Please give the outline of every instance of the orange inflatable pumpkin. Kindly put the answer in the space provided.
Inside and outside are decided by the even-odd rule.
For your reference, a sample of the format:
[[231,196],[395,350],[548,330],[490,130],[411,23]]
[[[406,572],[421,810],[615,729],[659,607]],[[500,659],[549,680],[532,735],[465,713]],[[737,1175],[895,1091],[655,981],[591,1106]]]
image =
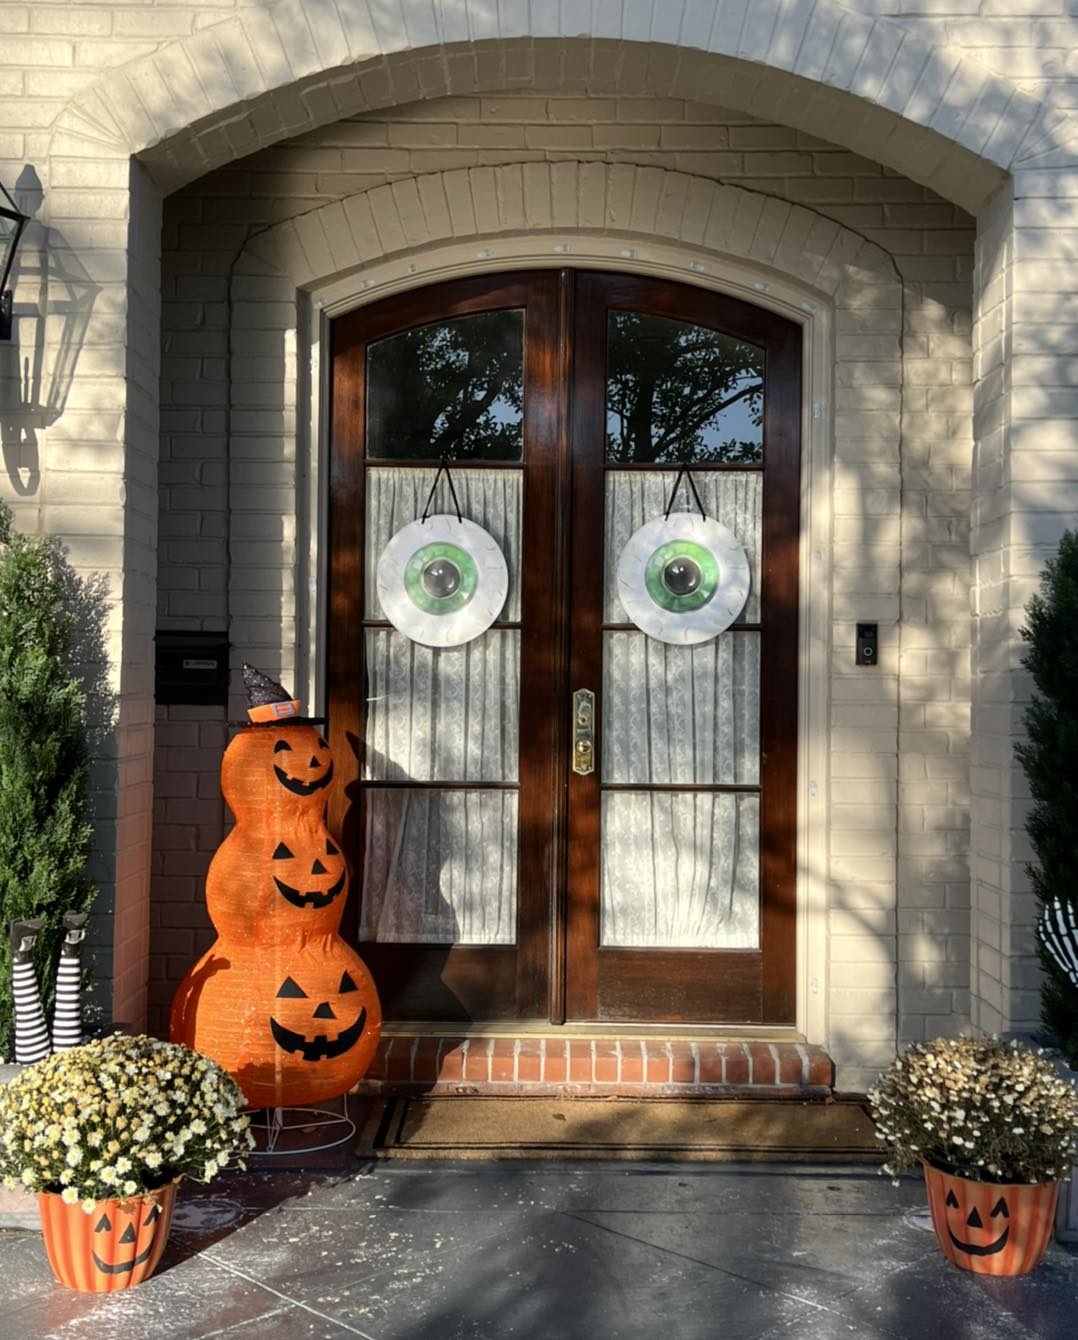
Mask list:
[[[292,942],[296,929],[322,934],[337,931],[347,891],[347,873],[344,858],[325,826],[326,789],[333,776],[332,760],[324,737],[310,724],[299,721],[253,726],[236,735],[225,752],[221,772],[222,792],[238,822],[215,853],[206,880],[207,911],[220,935],[247,939],[252,921],[258,920],[263,944],[278,936]],[[305,915],[294,920],[282,904],[290,904]]]
[[[376,988],[362,960],[338,933],[349,882],[344,857],[324,823],[326,790],[332,778],[333,762],[325,740],[309,721],[285,716],[247,727],[230,742],[222,763],[222,790],[237,823],[213,857],[206,881],[207,907],[219,938],[183,979],[173,1003],[169,1037],[213,1058],[237,1080],[251,1104],[261,1107],[295,1106],[335,1097],[351,1089],[370,1064],[380,1036],[381,1014]],[[295,709],[284,690],[261,677],[280,697],[274,700],[282,713]],[[252,696],[254,711],[265,707]]]
[[974,1181],[945,1173],[925,1163],[923,1168],[933,1226],[945,1256],[955,1265],[970,1272],[998,1276],[1016,1276],[1030,1272],[1041,1261],[1052,1234],[1060,1184],[997,1184]]

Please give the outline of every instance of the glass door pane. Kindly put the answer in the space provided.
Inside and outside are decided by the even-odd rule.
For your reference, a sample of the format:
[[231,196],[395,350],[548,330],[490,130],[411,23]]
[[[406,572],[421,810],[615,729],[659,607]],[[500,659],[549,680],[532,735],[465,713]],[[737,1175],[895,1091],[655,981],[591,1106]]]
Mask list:
[[759,942],[759,796],[717,792],[607,791],[603,798],[602,945],[647,948],[737,949],[756,948]]
[[606,458],[609,463],[757,463],[763,456],[764,351],[761,347],[708,328],[645,313],[617,310],[608,313],[607,327]]
[[[759,947],[760,618],[764,362],[761,348],[700,326],[630,311],[612,311],[607,318],[602,756],[600,887],[600,945],[611,947],[721,949]],[[635,530],[656,517],[696,507],[691,489],[672,466],[687,465],[704,513],[727,526],[746,548],[752,577],[749,596],[733,627],[712,641],[688,647],[667,644],[632,628],[617,592],[617,562]],[[665,470],[617,469],[617,465],[666,464]]]
[[[469,460],[518,460],[522,445],[523,368],[522,312],[509,310],[427,325],[371,345],[367,362],[367,454],[383,460],[400,457],[402,465],[373,464],[366,470],[364,619],[367,680],[367,716],[361,775],[365,786],[361,940],[432,945],[512,945],[516,942],[521,607],[522,471],[512,468],[465,468]],[[437,469],[411,463],[450,451],[453,488],[463,517],[485,528],[499,544],[509,569],[508,595],[498,620],[484,634],[461,646],[429,649],[388,625],[377,596],[378,559],[393,534],[425,513],[454,513],[451,491]]]
[[442,459],[503,461],[520,460],[523,448],[523,310],[502,310],[426,324],[370,344],[367,355],[367,401],[366,454],[369,459],[434,460]]

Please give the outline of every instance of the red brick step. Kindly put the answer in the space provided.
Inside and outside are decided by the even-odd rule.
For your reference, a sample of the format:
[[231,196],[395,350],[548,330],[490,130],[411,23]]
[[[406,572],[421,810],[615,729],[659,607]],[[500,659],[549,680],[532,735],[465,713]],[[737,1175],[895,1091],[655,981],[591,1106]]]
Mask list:
[[589,1096],[718,1097],[726,1096],[823,1097],[830,1093],[834,1080],[834,1065],[823,1047],[788,1041],[588,1037],[520,1036],[442,1036],[399,1034],[383,1037],[375,1058],[358,1091],[369,1094],[429,1092],[451,1094],[470,1093],[531,1096]]

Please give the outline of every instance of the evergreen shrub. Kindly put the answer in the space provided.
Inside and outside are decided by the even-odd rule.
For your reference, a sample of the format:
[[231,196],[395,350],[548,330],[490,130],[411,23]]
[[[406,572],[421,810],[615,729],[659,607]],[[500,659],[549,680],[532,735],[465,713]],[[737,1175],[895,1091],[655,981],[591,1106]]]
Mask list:
[[88,789],[90,754],[86,691],[73,663],[76,638],[75,620],[66,600],[73,586],[56,541],[15,531],[10,508],[0,502],[0,1056],[9,1060],[14,1052],[9,926],[13,920],[41,916],[45,923],[33,951],[47,1016],[51,1015],[64,912],[88,910],[96,891],[86,871],[92,837]]
[[[1027,626],[1020,631],[1030,647],[1022,663],[1031,673],[1036,689],[1024,717],[1027,741],[1015,750],[1027,778],[1034,804],[1025,825],[1036,859],[1028,868],[1040,912],[1057,901],[1078,917],[1078,534],[1067,531],[1062,538],[1056,557],[1047,562],[1039,592],[1027,603]],[[1078,1068],[1078,991],[1039,937],[1039,952],[1044,971],[1041,1018],[1072,1067]]]

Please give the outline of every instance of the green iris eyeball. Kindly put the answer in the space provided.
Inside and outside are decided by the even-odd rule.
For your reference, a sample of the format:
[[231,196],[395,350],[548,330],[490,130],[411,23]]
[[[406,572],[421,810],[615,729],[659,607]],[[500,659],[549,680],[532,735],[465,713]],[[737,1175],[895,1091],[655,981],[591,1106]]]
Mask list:
[[659,545],[652,553],[646,564],[644,576],[646,589],[652,600],[664,611],[683,613],[699,609],[711,601],[717,588],[720,574],[717,559],[710,549],[692,540],[674,539]]
[[443,615],[452,614],[465,607],[475,594],[478,584],[478,571],[474,557],[462,546],[446,541],[435,541],[421,546],[413,552],[405,568],[404,583],[408,598],[414,606],[426,614]]

